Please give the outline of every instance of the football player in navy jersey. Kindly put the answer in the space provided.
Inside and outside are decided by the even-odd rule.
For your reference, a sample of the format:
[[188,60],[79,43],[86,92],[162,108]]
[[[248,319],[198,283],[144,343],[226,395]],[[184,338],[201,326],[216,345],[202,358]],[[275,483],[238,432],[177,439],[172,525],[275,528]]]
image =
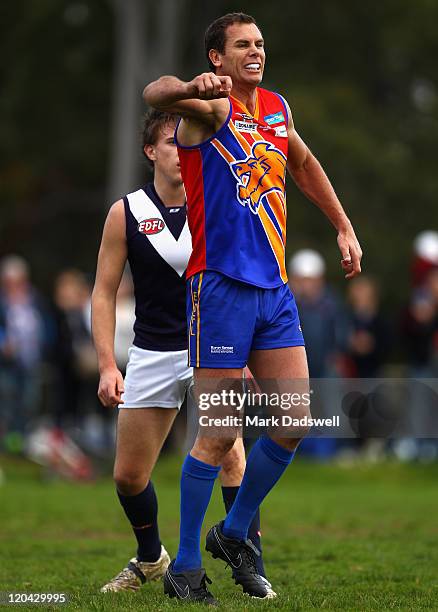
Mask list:
[[[117,439],[114,472],[117,494],[137,540],[137,554],[120,573],[102,587],[101,592],[136,590],[145,582],[159,578],[165,573],[170,559],[160,540],[157,520],[158,504],[151,477],[154,466],[192,379],[192,368],[188,367],[185,297],[185,272],[191,251],[191,239],[186,217],[185,196],[174,139],[175,117],[161,111],[151,111],[146,115],[143,133],[143,148],[146,159],[153,166],[154,180],[143,188],[129,194],[112,205],[105,223],[98,259],[95,284],[92,299],[92,329],[99,363],[100,379],[98,395],[103,405],[118,408]],[[132,272],[136,306],[133,345],[130,349],[125,379],[117,367],[114,354],[115,315],[116,295],[124,268],[128,260]],[[220,474],[224,502],[227,510],[231,507],[237,494],[245,466],[244,448],[240,438],[228,453]],[[252,523],[249,536],[260,551],[260,521],[258,511]],[[271,591],[271,586],[266,579],[261,556],[258,556],[258,570]],[[205,575],[198,579],[205,582]]]

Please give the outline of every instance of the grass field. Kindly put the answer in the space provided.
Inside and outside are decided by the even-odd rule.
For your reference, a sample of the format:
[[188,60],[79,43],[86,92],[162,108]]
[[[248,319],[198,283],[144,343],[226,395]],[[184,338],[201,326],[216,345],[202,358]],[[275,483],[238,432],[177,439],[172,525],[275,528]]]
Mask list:
[[[212,591],[227,610],[277,609],[282,610],[411,610],[438,609],[438,466],[413,466],[388,463],[347,468],[296,461],[265,503],[262,512],[263,543],[268,574],[278,595],[277,600],[265,602],[249,599],[234,586],[223,563],[204,556],[206,570],[213,580]],[[172,610],[178,607],[199,610],[199,606],[184,606],[163,597],[161,582],[147,585],[138,593],[103,595],[98,592],[101,585],[121,569],[134,552],[133,540],[115,496],[111,479],[103,479],[95,483],[80,485],[41,479],[38,468],[25,462],[0,458],[6,481],[0,488],[0,591],[65,592],[71,597],[69,605],[57,609],[91,610]],[[179,458],[164,457],[157,468],[154,480],[159,497],[161,536],[170,553],[174,556],[177,547],[179,494],[178,489]],[[206,528],[222,517],[221,494],[217,488],[205,522]],[[20,609],[37,609],[29,605]]]

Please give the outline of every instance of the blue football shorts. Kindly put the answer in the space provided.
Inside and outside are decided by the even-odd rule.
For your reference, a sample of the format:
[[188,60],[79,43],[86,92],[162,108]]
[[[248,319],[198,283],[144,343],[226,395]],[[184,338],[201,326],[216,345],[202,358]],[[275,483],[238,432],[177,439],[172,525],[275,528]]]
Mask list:
[[280,348],[305,345],[295,300],[287,284],[273,289],[266,289],[240,282],[214,271],[207,270],[196,274],[187,280],[187,317],[189,336],[189,365],[193,367],[216,368],[242,368],[246,366],[251,350]]

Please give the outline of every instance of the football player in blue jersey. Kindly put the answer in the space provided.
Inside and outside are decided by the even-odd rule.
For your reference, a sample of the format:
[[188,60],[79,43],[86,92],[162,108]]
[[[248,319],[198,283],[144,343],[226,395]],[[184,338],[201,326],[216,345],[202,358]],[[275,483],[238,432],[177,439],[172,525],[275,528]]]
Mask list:
[[[293,408],[298,424],[310,418],[307,359],[296,304],[287,284],[285,264],[286,228],[286,169],[303,193],[320,208],[335,228],[345,277],[350,279],[360,273],[361,249],[352,225],[321,165],[296,131],[289,106],[281,94],[261,88],[266,58],[263,36],[253,17],[239,12],[219,17],[208,27],[205,37],[205,50],[210,69],[186,83],[173,76],[165,76],[146,86],[143,96],[148,105],[183,116],[175,134],[187,200],[194,249],[188,266],[188,312],[190,363],[194,368],[196,393],[210,393],[216,385],[224,385],[222,397],[231,399],[232,379],[239,382],[244,367],[248,365],[264,391],[280,393],[296,394],[304,400]],[[230,565],[234,581],[252,596],[263,598],[271,596],[256,570],[257,554],[248,535],[248,528],[253,515],[292,461],[300,440],[308,428],[292,427],[287,431],[271,428],[267,435],[261,435],[250,451],[241,487],[235,502],[223,521],[212,527],[207,536],[205,549]],[[232,432],[221,435],[202,432],[184,461],[181,482],[181,522],[179,551],[166,572],[164,582],[165,594],[182,599],[197,599],[197,594],[193,588],[194,576],[203,573],[200,546],[201,528],[217,474],[227,451],[234,443]],[[214,603],[212,595],[206,591],[203,600]],[[225,399],[220,408],[229,411]]]
[[[92,326],[100,373],[98,396],[105,407],[118,407],[117,438],[114,478],[119,500],[131,525],[137,541],[137,552],[122,571],[101,588],[102,592],[137,590],[145,582],[162,577],[170,561],[169,556],[160,541],[157,518],[158,504],[151,477],[154,466],[192,379],[192,368],[188,367],[185,307],[185,271],[191,251],[191,239],[187,224],[185,199],[176,147],[174,143],[175,117],[166,113],[153,110],[146,115],[143,133],[143,151],[154,172],[153,182],[115,202],[108,213],[103,232],[92,299]],[[124,379],[116,364],[114,350],[116,292],[127,260],[133,276],[136,308],[135,334]],[[226,510],[230,508],[237,494],[244,470],[245,460],[242,440],[238,440],[225,459],[221,473],[222,492]],[[260,522],[258,512],[251,525],[251,536],[260,551]],[[270,590],[260,555],[258,569]],[[204,574],[197,577],[201,586],[206,582]]]

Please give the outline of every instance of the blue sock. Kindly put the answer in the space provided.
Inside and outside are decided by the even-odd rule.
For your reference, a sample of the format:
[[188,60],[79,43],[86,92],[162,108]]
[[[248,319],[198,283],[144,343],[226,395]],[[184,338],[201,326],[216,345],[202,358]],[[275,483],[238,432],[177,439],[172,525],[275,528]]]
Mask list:
[[249,453],[243,479],[234,503],[224,522],[222,530],[225,536],[241,540],[245,540],[248,536],[248,529],[259,506],[276,483],[292,460],[294,455],[294,451],[290,451],[282,447],[266,436],[258,439]]
[[212,466],[193,457],[189,454],[183,463],[181,479],[180,526],[180,543],[173,569],[176,572],[201,568],[200,535],[202,525],[211,496],[215,480],[220,470],[220,466]]

